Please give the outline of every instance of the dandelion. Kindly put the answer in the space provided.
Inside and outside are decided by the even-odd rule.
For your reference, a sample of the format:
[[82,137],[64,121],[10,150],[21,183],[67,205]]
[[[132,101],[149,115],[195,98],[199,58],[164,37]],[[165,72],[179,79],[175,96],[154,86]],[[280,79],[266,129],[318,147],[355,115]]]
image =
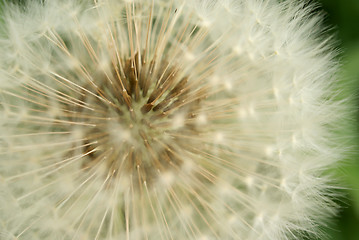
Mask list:
[[2,19],[0,43],[0,121],[0,239],[7,239],[209,239],[289,239],[317,233],[317,228],[327,216],[334,212],[330,180],[325,171],[340,158],[342,149],[335,146],[332,128],[338,125],[340,105],[333,100],[333,85],[337,68],[330,39],[322,36],[319,16],[313,14],[313,6],[289,1],[265,0],[172,1],[158,0],[120,0],[64,1],[29,1],[21,5],[6,4]]

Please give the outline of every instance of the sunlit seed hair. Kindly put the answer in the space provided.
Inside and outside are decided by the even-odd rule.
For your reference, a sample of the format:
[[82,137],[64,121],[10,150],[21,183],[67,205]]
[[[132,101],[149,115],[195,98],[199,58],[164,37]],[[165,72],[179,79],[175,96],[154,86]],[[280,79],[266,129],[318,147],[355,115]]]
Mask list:
[[31,0],[22,5],[4,4],[0,35],[0,239],[132,239],[192,240],[233,239],[295,239],[308,234],[319,235],[317,228],[327,216],[335,212],[331,180],[325,173],[341,156],[343,149],[336,145],[332,129],[336,127],[342,112],[341,104],[334,101],[333,86],[337,69],[330,38],[323,37],[319,16],[314,14],[314,6],[296,1],[261,0],[170,0],[151,0],[39,1]]

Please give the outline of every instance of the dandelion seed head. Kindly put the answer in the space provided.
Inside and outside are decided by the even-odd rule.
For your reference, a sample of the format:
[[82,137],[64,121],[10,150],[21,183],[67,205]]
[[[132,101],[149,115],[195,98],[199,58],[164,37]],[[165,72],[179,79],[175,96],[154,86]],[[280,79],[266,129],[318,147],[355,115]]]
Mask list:
[[339,159],[344,150],[336,146],[332,128],[336,127],[343,110],[340,103],[335,102],[332,87],[337,69],[331,42],[321,36],[320,17],[312,14],[313,8],[302,3],[248,0],[150,1],[130,0],[66,1],[30,1],[21,7],[11,4],[5,6],[0,44],[0,125],[2,134],[0,141],[0,236],[6,239],[161,239],[290,239],[309,233],[316,234],[315,227],[336,208],[331,198],[330,179],[324,171]]

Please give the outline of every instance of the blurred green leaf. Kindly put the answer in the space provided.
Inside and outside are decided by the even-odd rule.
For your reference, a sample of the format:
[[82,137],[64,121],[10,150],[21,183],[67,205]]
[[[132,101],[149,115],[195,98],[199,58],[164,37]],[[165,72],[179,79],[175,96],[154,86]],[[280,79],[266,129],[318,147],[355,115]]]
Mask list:
[[342,71],[342,76],[341,89],[343,89],[343,95],[352,96],[356,101],[352,107],[353,111],[352,117],[353,119],[353,125],[347,130],[354,136],[351,143],[354,147],[352,157],[346,160],[343,167],[338,169],[338,173],[344,180],[348,188],[347,193],[347,198],[342,205],[342,210],[340,216],[335,220],[336,224],[327,229],[327,234],[334,240],[359,240],[359,150],[359,126],[358,122],[359,116],[358,112],[359,106],[359,30],[358,26],[359,20],[359,0],[319,0],[327,14],[326,23],[332,25],[338,33],[339,42],[340,46],[343,66]]

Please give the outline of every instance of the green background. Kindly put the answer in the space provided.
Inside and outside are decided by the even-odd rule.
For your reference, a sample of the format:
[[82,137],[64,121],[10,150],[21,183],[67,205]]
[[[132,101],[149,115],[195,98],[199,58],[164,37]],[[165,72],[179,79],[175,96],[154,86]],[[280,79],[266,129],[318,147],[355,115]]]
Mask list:
[[358,112],[359,100],[359,0],[316,0],[312,2],[319,2],[326,13],[326,23],[334,27],[330,30],[337,33],[338,47],[341,50],[340,59],[343,65],[341,75],[342,82],[340,88],[344,89],[343,96],[351,96],[354,100],[352,108],[352,126],[347,130],[354,137],[349,141],[353,148],[347,158],[341,166],[337,168],[337,174],[343,180],[346,190],[343,190],[345,197],[339,202],[342,207],[340,213],[328,227],[324,229],[330,239],[337,240],[359,240],[359,156],[358,151],[359,142],[358,138],[359,134],[359,126],[358,122],[359,116]]

